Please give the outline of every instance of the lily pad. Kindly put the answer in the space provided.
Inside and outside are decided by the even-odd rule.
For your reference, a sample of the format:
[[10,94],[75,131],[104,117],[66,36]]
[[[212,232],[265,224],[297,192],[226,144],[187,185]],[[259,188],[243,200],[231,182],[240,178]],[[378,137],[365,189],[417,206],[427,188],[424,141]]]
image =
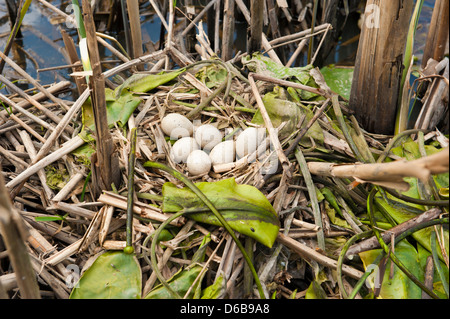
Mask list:
[[[390,259],[387,263],[384,273],[380,274],[377,267],[373,277],[372,274],[366,282],[369,286],[374,284],[376,276],[383,276],[383,280],[379,297],[385,299],[421,299],[421,289],[415,284],[394,264],[394,275],[390,279]],[[395,246],[395,253],[398,258],[413,275],[423,282],[424,274],[418,259],[418,254],[415,248],[405,240],[403,240]],[[365,269],[371,265],[381,251],[381,249],[377,249],[359,253],[364,265]]]
[[72,299],[140,299],[141,295],[141,270],[135,256],[131,254],[127,254],[121,251],[107,251],[98,257],[95,261],[84,273],[81,277],[77,285],[72,291],[70,297]]
[[[229,224],[231,228],[260,242],[271,248],[278,234],[279,226],[279,222],[275,210],[265,196],[255,187],[248,185],[240,185],[235,182],[234,178],[213,182],[206,182],[196,183],[196,185],[212,203]],[[187,187],[179,188],[169,182],[163,185],[162,192],[164,198],[162,206],[163,212],[177,212],[183,209],[187,212],[186,216],[196,221],[214,225],[221,226],[220,222],[198,196]]]

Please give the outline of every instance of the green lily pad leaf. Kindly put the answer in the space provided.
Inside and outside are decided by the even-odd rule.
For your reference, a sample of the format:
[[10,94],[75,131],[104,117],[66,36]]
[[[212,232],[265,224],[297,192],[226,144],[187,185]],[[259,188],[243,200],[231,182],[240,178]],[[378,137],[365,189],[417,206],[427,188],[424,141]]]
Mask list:
[[345,68],[340,67],[336,67],[332,65],[324,67],[320,70],[327,84],[332,91],[340,95],[348,100],[350,97],[354,69],[345,67]]
[[[279,228],[279,222],[275,210],[265,196],[255,187],[248,185],[238,185],[233,178],[214,182],[206,182],[196,183],[196,185],[212,203],[219,212],[221,213],[232,229],[250,237],[269,247],[272,246],[277,236]],[[178,188],[173,184],[168,182],[163,185],[162,192],[164,199],[162,205],[163,212],[177,212],[183,209],[187,211],[186,216],[196,221],[214,225],[221,226],[220,222],[203,202],[188,187]]]
[[125,90],[135,93],[144,93],[149,91],[157,87],[173,80],[177,77],[186,70],[184,68],[178,70],[166,73],[167,72],[162,72],[158,74],[135,74],[130,77],[114,90],[115,98],[116,100],[123,94]]
[[[195,264],[185,269],[181,269],[170,278],[167,282],[172,290],[177,293],[183,298],[197,277],[202,271],[203,267],[197,264]],[[150,291],[145,297],[145,299],[170,299],[173,297],[168,290],[161,284]],[[193,297],[197,286],[201,285],[201,280],[196,281],[196,287],[192,288],[188,298],[190,299]]]
[[127,254],[121,251],[107,251],[98,257],[88,270],[87,269],[81,277],[77,285],[72,291],[70,297],[72,299],[140,299],[141,295],[141,270],[135,256],[131,254]]
[[[386,268],[383,274],[379,274],[376,267],[374,273],[368,279],[368,284],[373,286],[374,284],[376,276],[383,276],[383,280],[379,297],[385,299],[421,299],[421,289],[416,285],[394,264],[394,273],[392,278],[390,278],[390,266],[391,262],[390,259],[387,263]],[[416,250],[411,244],[404,240],[396,245],[395,250],[395,254],[410,272],[417,278],[423,282],[424,274],[418,259],[418,254]],[[382,250],[379,249],[358,253],[363,262],[365,269],[370,266]]]

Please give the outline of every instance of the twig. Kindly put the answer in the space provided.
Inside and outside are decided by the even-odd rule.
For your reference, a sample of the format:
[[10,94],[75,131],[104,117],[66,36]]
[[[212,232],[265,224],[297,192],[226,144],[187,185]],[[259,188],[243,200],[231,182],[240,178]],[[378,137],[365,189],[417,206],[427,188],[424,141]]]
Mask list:
[[[337,262],[334,260],[321,254],[305,245],[281,233],[278,233],[277,241],[299,254],[300,256],[312,259],[325,266],[333,269],[337,269]],[[358,270],[344,264],[342,268],[343,273],[351,277],[351,278],[358,279],[362,277],[363,273]]]
[[254,95],[256,99],[257,104],[262,116],[272,144],[277,154],[279,160],[282,166],[283,170],[287,171],[291,166],[289,161],[283,151],[279,140],[277,132],[274,128],[272,124],[269,116],[266,110],[263,102],[259,93],[258,89],[254,80],[254,73],[251,73],[248,78]]

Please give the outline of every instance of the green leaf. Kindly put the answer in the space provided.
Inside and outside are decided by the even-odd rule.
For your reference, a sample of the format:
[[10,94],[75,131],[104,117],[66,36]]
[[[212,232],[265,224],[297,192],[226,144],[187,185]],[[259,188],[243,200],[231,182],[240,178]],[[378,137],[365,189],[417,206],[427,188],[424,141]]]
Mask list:
[[[293,82],[294,82],[313,87],[318,87],[309,72],[313,67],[311,64],[304,67],[296,67],[292,68],[286,67],[257,52],[252,55],[247,55],[242,58],[242,64],[247,67],[250,71],[279,79],[287,79],[291,78]],[[318,96],[317,94],[298,89],[297,91],[301,98],[305,100],[308,100]]]
[[[283,88],[276,86],[272,92],[266,93],[263,98],[264,105],[274,127],[276,128],[280,126],[283,122],[287,122],[285,126],[279,131],[279,138],[282,139],[287,137],[297,129],[297,125],[304,114],[306,117],[302,124],[301,128],[305,128],[310,119],[314,116],[313,112],[301,104],[288,100],[286,96],[286,92]],[[306,133],[301,142],[302,145],[311,146],[310,137],[314,139],[317,144],[323,144],[323,132],[318,122],[316,121]],[[263,125],[264,121],[260,111],[258,110],[255,114],[252,120],[252,123]]]
[[332,91],[340,95],[348,100],[350,97],[354,68],[346,68],[336,67],[332,65],[328,66],[324,67],[320,70],[327,84]]
[[140,299],[141,295],[141,270],[139,265],[135,256],[131,254],[127,254],[121,251],[107,251],[98,257],[91,266],[81,277],[76,288],[73,289],[70,298],[73,299]]
[[[405,206],[399,206],[401,205],[394,206],[395,202],[388,203],[380,196],[376,196],[375,201],[384,208],[395,221],[399,224],[417,216],[417,214],[406,209]],[[429,251],[431,251],[430,240],[431,233],[434,228],[432,227],[428,227],[415,232],[412,236],[414,239]],[[448,230],[444,230],[444,239],[445,249],[448,256],[449,248],[449,234]],[[444,260],[441,252],[439,248],[438,253],[440,259]]]
[[218,278],[217,276],[217,278],[213,284],[205,288],[202,292],[201,300],[202,299],[219,299],[223,297],[226,291],[226,281],[224,277],[224,273],[222,272]]
[[[121,126],[125,125],[132,114],[142,101],[142,99],[129,92],[125,92],[117,99],[114,98],[114,91],[106,87],[105,92],[108,125],[111,127],[116,123]],[[82,117],[83,129],[79,136],[87,142],[95,140],[90,135],[91,132],[95,131],[95,121],[91,102],[89,98],[82,106]]]
[[[183,297],[189,289],[194,282],[197,277],[200,273],[202,271],[203,267],[197,264],[195,264],[185,269],[181,269],[168,280],[167,281],[171,289]],[[168,290],[161,284],[150,291],[145,297],[145,299],[171,299],[172,297]],[[194,295],[197,286],[201,285],[202,280],[198,280],[195,287],[191,290],[191,292],[187,298],[192,298]]]
[[61,215],[49,216],[38,216],[33,219],[38,222],[42,222],[59,221],[65,221],[65,220],[68,215],[67,213],[66,215],[62,216]]
[[176,71],[168,72],[169,73],[162,72],[159,74],[135,74],[130,77],[122,84],[114,90],[115,99],[118,99],[123,93],[123,91],[127,90],[134,93],[144,93],[149,91],[174,79],[186,70],[183,68]]
[[[213,204],[217,210],[221,213],[232,229],[250,237],[269,247],[272,246],[277,236],[279,228],[279,221],[275,211],[271,204],[261,192],[253,186],[247,185],[238,185],[233,178],[214,182],[203,182],[195,184]],[[188,213],[186,216],[199,222],[220,226],[220,222],[198,196],[187,187],[179,188],[173,184],[168,182],[163,185],[162,192],[164,198],[162,206],[163,212],[177,212],[183,209]]]
[[321,286],[320,282],[316,280],[313,280],[307,290],[305,295],[305,299],[327,299],[327,296],[325,292]]
[[[382,275],[383,279],[379,297],[385,299],[421,299],[421,289],[416,285],[394,264],[394,274],[391,280],[389,277],[390,275],[391,260],[387,262],[386,268],[383,274],[377,273],[378,268],[375,268],[375,273],[369,277],[369,282],[373,283],[376,276]],[[420,266],[418,254],[415,248],[405,240],[403,240],[395,246],[395,254],[408,270],[417,278],[423,282],[424,274],[423,270]],[[363,262],[365,269],[371,265],[381,251],[381,249],[377,249],[359,253],[359,255]]]

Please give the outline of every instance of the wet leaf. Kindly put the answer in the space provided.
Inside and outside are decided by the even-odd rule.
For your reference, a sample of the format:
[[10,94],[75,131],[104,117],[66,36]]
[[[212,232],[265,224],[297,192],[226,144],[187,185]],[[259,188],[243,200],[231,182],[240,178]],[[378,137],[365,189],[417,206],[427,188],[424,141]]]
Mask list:
[[201,81],[209,88],[211,88],[219,86],[226,81],[227,77],[227,70],[223,68],[223,67],[216,64],[212,64],[207,66],[206,66],[201,69],[196,73],[196,77]]
[[[203,267],[197,264],[195,264],[185,269],[181,269],[167,281],[171,289],[177,293],[182,297],[184,296],[194,282],[197,277],[200,273],[202,271]],[[145,296],[145,299],[171,299],[172,297],[169,291],[161,284],[150,291],[148,295]],[[188,297],[189,298],[193,297],[196,289],[194,287]],[[201,285],[201,280],[197,280],[196,286]]]
[[74,288],[70,296],[71,299],[139,299],[141,296],[141,270],[135,256],[131,254],[127,254],[121,251],[108,251],[98,257],[92,265],[84,273],[81,277],[78,283],[78,287]]
[[116,100],[123,95],[126,90],[133,93],[144,93],[149,91],[157,87],[173,80],[186,70],[184,68],[175,71],[166,73],[164,72],[157,74],[135,74],[130,77],[122,84],[114,90],[114,95]]
[[[273,91],[265,94],[263,98],[263,102],[272,123],[275,128],[279,127],[284,122],[288,123],[279,131],[279,138],[282,139],[287,137],[297,129],[297,126],[302,116],[305,115],[305,119],[302,124],[302,128],[306,126],[310,119],[314,116],[313,112],[301,104],[287,100],[286,91],[280,87],[275,87]],[[323,144],[324,137],[323,136],[323,132],[318,122],[315,122],[306,133],[301,142],[301,145],[312,146],[310,139],[310,137],[314,139],[317,144]],[[263,125],[264,121],[260,111],[258,110],[255,114],[252,120],[252,123]]]
[[327,295],[323,288],[321,286],[320,282],[316,280],[313,280],[307,290],[305,295],[305,299],[327,299]]
[[[261,192],[253,186],[247,185],[240,185],[235,182],[234,178],[213,182],[206,182],[196,183],[196,185],[212,203],[219,212],[221,213],[232,229],[250,237],[269,247],[272,246],[277,236],[279,228],[279,221],[275,211],[271,204]],[[173,184],[168,182],[163,185],[162,192],[164,198],[162,206],[163,212],[177,212],[185,208],[187,212],[186,216],[196,221],[214,225],[221,226],[220,222],[203,202],[188,187],[178,188]]]
[[349,99],[351,90],[353,76],[353,72],[354,72],[353,68],[346,68],[336,67],[332,65],[324,67],[320,70],[327,84],[333,92],[338,94],[347,99]]
[[213,284],[205,288],[202,292],[201,300],[202,299],[218,299],[222,298],[225,294],[226,290],[226,280],[225,280],[223,272],[222,272],[220,276],[218,277],[217,278]]
[[[318,87],[309,72],[313,67],[311,64],[304,67],[286,67],[259,53],[255,53],[251,56],[247,55],[242,58],[242,64],[247,67],[250,71],[279,79],[290,79],[294,82],[313,87]],[[318,96],[317,94],[298,89],[297,91],[301,99],[308,100]]]
[[[385,299],[421,299],[421,289],[416,285],[394,264],[394,273],[392,279],[389,278],[390,274],[390,266],[391,262],[390,259],[387,263],[384,273],[379,275],[377,266],[374,273],[370,276],[367,282],[371,284],[373,289],[376,276],[382,275],[383,279],[379,297]],[[398,258],[413,275],[420,280],[423,281],[424,277],[424,273],[420,265],[417,251],[413,246],[404,240],[396,245],[395,250],[395,254]],[[377,249],[359,253],[359,255],[363,262],[365,270],[371,265],[381,251],[381,249]]]

